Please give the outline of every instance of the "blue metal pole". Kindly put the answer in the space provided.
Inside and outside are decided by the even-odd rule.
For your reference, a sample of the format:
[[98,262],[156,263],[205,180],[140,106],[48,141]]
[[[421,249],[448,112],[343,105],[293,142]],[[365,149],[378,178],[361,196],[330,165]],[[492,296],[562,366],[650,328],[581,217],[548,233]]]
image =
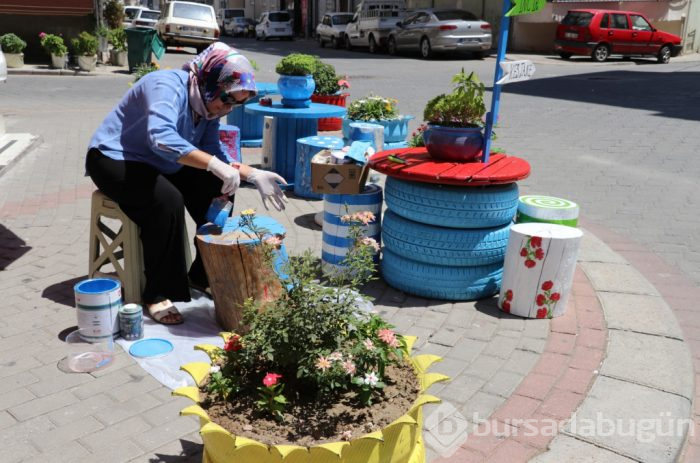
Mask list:
[[488,164],[491,146],[491,140],[494,122],[497,122],[500,103],[501,85],[496,83],[501,78],[502,72],[500,65],[505,56],[506,49],[508,38],[508,33],[510,18],[506,14],[511,8],[511,0],[504,0],[499,35],[498,47],[492,92],[491,111],[487,113],[486,118],[482,162]]

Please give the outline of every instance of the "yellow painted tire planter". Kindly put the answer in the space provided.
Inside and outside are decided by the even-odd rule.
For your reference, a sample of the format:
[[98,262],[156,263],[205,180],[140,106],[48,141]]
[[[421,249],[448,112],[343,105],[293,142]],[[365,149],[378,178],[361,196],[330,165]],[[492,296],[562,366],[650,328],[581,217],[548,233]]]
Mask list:
[[[173,391],[172,395],[187,397],[196,403],[181,410],[180,415],[197,415],[200,420],[200,433],[204,444],[203,463],[373,463],[423,463],[425,459],[425,450],[422,434],[422,407],[427,404],[441,402],[438,398],[424,393],[433,383],[450,379],[446,376],[438,373],[428,373],[427,369],[434,363],[443,359],[430,354],[410,356],[416,338],[406,336],[408,355],[420,382],[420,394],[408,412],[383,429],[350,441],[333,442],[310,447],[290,445],[267,445],[245,437],[233,435],[222,427],[212,422],[205,410],[198,405],[200,401],[199,385],[203,384],[210,372],[211,363],[199,362],[189,363],[180,367],[192,377],[198,386],[181,387]],[[205,352],[214,360],[216,345],[200,345],[195,348]]]

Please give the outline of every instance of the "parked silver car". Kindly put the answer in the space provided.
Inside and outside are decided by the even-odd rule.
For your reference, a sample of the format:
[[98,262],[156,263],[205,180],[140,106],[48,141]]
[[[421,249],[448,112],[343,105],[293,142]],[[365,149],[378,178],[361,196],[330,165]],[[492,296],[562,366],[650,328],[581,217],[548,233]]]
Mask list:
[[491,27],[489,23],[478,18],[468,11],[453,9],[423,9],[414,11],[397,24],[396,28],[392,30],[388,38],[387,47],[390,54],[395,54],[401,51],[419,51],[421,56],[426,59],[430,58],[435,52],[456,51],[469,51],[479,58],[491,48],[492,40]]
[[317,39],[320,46],[324,47],[326,43],[330,43],[333,48],[339,48],[341,45],[345,34],[346,26],[353,18],[353,13],[342,13],[333,12],[329,13],[326,13],[316,28]]

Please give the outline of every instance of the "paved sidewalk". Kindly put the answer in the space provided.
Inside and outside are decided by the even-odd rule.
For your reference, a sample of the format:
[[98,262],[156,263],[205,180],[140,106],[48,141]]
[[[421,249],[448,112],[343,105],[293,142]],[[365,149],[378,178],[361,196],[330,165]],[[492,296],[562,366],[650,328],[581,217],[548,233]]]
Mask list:
[[[603,229],[584,223],[585,233],[572,295],[565,316],[551,320],[524,320],[498,311],[494,299],[455,303],[412,297],[376,281],[368,289],[380,311],[402,332],[419,336],[418,351],[445,357],[431,369],[452,376],[452,382],[435,385],[430,391],[443,399],[450,412],[424,431],[430,447],[428,461],[437,460],[444,449],[455,443],[460,449],[446,461],[539,462],[591,461],[612,462],[647,461],[674,462],[681,453],[687,430],[640,443],[634,435],[590,435],[583,427],[565,423],[575,411],[578,419],[595,419],[598,412],[612,420],[636,420],[661,417],[664,421],[690,419],[695,390],[690,348],[695,354],[700,327],[693,313],[682,319],[690,340],[687,344],[669,305],[676,307],[679,286],[674,274],[637,249]],[[65,374],[56,367],[68,350],[59,336],[76,323],[73,284],[86,277],[91,181],[82,175],[83,142],[88,136],[75,121],[57,121],[52,145],[36,143],[0,175],[0,291],[4,303],[0,309],[0,439],[4,461],[100,462],[202,461],[197,419],[176,416],[190,401],[174,397],[122,351],[112,366],[92,374]],[[323,203],[292,197],[287,211],[268,213],[288,228],[286,244],[291,254],[310,248],[320,253],[321,231],[312,219]],[[444,436],[439,422],[459,418],[458,413],[468,422],[487,419],[507,435]],[[562,423],[563,431],[557,435],[526,435],[522,420],[530,419],[540,428],[548,419]],[[238,196],[236,211],[251,206],[261,209],[257,192],[244,187]],[[245,150],[245,162],[259,163],[259,150]],[[696,440],[691,440],[687,462],[692,460]],[[675,286],[662,278],[673,274]],[[427,408],[426,417],[439,406]]]

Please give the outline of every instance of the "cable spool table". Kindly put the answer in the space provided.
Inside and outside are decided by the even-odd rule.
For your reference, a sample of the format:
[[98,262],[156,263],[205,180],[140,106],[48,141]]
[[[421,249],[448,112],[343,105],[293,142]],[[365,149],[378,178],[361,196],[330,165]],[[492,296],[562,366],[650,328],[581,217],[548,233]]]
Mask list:
[[317,119],[328,117],[343,117],[346,113],[346,108],[339,106],[315,103],[311,103],[308,108],[289,108],[276,101],[271,106],[263,106],[257,103],[244,106],[246,113],[263,116],[272,116],[276,118],[275,151],[272,163],[272,170],[282,176],[290,185],[294,183],[297,159],[297,139],[317,135]]
[[242,147],[258,147],[262,146],[264,116],[257,116],[246,114],[245,110],[245,106],[256,103],[263,97],[275,94],[279,94],[277,83],[261,82],[257,82],[256,87],[257,95],[250,100],[245,105],[235,107],[227,116],[227,124],[237,126],[240,130],[240,143]]
[[[507,240],[503,239],[517,210],[518,196],[517,181],[526,178],[530,172],[530,165],[525,160],[504,154],[492,154],[488,163],[473,162],[467,163],[448,162],[433,159],[423,147],[387,150],[377,153],[369,160],[369,167],[387,175],[385,198],[391,221],[401,223],[401,244],[396,240],[385,240],[382,265],[382,275],[388,284],[404,292],[424,297],[451,300],[473,300],[494,295],[498,292],[503,274],[503,262]],[[481,245],[483,236],[490,236],[490,245],[484,249]],[[458,250],[465,259],[446,258],[455,255]],[[470,242],[475,244],[473,249],[468,249]]]

